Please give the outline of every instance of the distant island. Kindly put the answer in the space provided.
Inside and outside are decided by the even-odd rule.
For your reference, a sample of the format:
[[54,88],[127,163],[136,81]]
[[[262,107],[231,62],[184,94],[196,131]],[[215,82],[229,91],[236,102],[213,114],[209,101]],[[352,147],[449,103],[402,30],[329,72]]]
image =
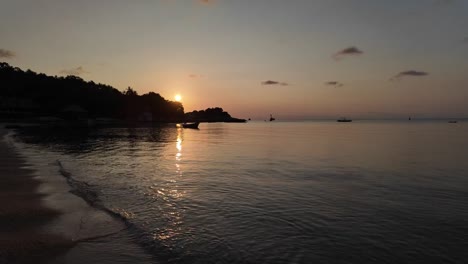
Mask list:
[[157,93],[151,92],[141,95],[130,87],[122,92],[111,86],[91,81],[84,81],[81,77],[70,75],[65,77],[51,76],[29,70],[25,71],[19,68],[11,66],[7,63],[0,61],[0,119],[4,120],[36,122],[76,122],[81,121],[103,123],[160,123],[187,122],[246,122],[246,120],[231,117],[231,115],[219,107],[185,113],[182,103],[167,100]]
[[246,120],[245,119],[233,118],[229,113],[218,107],[214,107],[216,108],[209,108],[205,110],[196,111],[190,112],[185,114],[185,117],[186,121],[191,122],[246,122]]

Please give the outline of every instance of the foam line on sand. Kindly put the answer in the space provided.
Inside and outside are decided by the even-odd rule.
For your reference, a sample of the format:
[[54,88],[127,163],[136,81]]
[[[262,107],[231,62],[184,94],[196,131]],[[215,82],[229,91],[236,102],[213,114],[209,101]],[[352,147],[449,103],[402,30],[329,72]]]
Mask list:
[[7,131],[0,128],[0,263],[29,263],[33,260],[36,263],[59,254],[63,253],[74,245],[74,242],[68,238],[48,232],[44,232],[41,227],[52,221],[60,215],[59,211],[45,206],[42,200],[45,195],[38,192],[40,181],[34,176],[34,170],[28,168],[28,164],[16,151],[11,145],[5,142],[4,137]]

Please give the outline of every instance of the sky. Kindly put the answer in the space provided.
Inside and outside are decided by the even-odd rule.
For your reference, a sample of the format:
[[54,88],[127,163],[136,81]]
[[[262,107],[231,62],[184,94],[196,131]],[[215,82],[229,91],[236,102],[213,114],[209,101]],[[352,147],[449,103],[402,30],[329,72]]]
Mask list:
[[121,90],[131,87],[141,94],[153,91],[171,100],[179,93],[186,111],[198,110],[218,106],[223,108],[234,116],[242,118],[265,119],[271,113],[279,119],[333,118],[344,116],[355,118],[452,117],[468,117],[468,0],[199,0],[0,0],[0,61],[5,61],[14,66],[52,75],[77,75],[84,79],[111,85]]

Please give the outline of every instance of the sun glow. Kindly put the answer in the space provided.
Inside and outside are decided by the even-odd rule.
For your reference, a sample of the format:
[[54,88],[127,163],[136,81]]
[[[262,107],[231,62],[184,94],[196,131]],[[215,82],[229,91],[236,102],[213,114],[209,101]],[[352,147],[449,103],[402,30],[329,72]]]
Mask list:
[[182,100],[182,96],[180,94],[176,94],[174,98],[176,100],[174,101],[180,102]]

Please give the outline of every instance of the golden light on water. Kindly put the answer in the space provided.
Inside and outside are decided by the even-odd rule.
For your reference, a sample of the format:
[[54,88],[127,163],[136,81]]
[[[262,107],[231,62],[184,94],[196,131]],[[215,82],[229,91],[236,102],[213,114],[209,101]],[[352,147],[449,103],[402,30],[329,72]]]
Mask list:
[[177,131],[177,139],[176,146],[177,152],[175,158],[176,156],[176,163],[177,171],[180,175],[182,174],[181,170],[180,166],[181,167],[179,163],[180,163],[182,155],[182,140],[183,142],[182,136],[183,130],[180,128],[178,128]]
[[180,94],[176,94],[174,98],[176,100],[174,101],[180,102],[182,100],[182,96]]
[[176,157],[180,157],[182,155],[181,150],[182,152],[182,129],[180,128],[178,128],[177,133],[178,131],[176,146],[177,152]]

